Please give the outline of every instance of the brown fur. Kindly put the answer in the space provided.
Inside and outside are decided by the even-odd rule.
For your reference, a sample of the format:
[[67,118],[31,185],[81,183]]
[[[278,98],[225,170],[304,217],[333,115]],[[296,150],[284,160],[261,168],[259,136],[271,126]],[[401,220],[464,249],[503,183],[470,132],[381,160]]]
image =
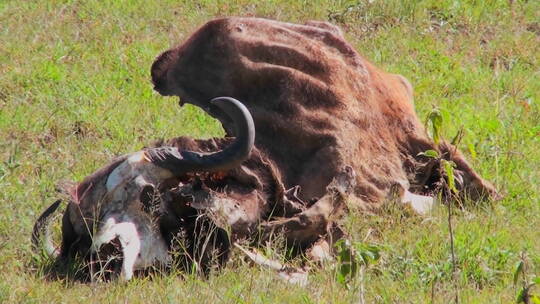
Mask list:
[[[268,156],[282,175],[284,184],[288,188],[298,184],[303,188],[299,196],[305,200],[322,196],[331,179],[346,165],[350,165],[356,173],[355,201],[362,207],[369,208],[378,207],[387,196],[393,184],[415,184],[414,190],[421,192],[432,185],[420,185],[423,167],[429,160],[417,154],[429,149],[445,152],[456,150],[447,143],[438,148],[428,136],[414,110],[411,85],[404,77],[382,71],[360,55],[346,41],[337,27],[323,22],[309,22],[307,26],[256,18],[225,18],[211,21],[201,27],[184,43],[167,51],[158,57],[152,67],[152,77],[156,90],[164,95],[178,95],[182,101],[206,108],[206,101],[217,96],[231,96],[240,100],[248,107],[254,119],[257,131],[256,146]],[[485,196],[498,197],[494,187],[473,171],[459,152],[446,153],[445,157],[454,161],[463,175],[462,193],[469,194],[474,198]],[[231,132],[231,125],[220,111],[208,112],[221,121],[227,131]]]

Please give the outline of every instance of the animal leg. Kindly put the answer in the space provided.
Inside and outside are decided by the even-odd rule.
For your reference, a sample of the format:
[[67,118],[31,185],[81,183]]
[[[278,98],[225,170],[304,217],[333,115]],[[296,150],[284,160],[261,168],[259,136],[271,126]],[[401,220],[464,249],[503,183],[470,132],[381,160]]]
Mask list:
[[476,172],[472,169],[460,151],[449,143],[443,142],[440,145],[441,153],[448,155],[448,158],[456,164],[456,171],[461,172],[458,176],[458,190],[461,190],[460,194],[463,198],[467,197],[474,201],[488,198],[496,201],[502,199],[502,195],[498,193],[494,186],[489,182],[485,180]]
[[322,263],[333,260],[334,245],[337,241],[345,236],[345,232],[334,222],[327,234],[316,241],[306,252],[306,256],[312,261],[318,263]]
[[284,219],[277,220],[262,224],[263,239],[268,239],[275,231],[282,231],[286,237],[287,241],[304,247],[308,246],[330,231],[333,221],[339,217],[344,209],[347,197],[354,188],[355,178],[355,174],[351,167],[347,167],[336,176],[328,186],[326,194],[309,208],[293,217]]

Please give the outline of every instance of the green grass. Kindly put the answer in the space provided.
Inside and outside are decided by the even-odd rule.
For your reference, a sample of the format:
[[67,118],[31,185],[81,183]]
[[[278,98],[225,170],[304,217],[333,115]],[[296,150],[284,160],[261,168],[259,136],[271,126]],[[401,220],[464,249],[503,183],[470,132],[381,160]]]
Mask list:
[[455,248],[458,270],[457,279],[453,280],[446,209],[442,208],[428,219],[404,215],[402,210],[390,208],[382,215],[351,214],[346,220],[352,239],[361,241],[371,229],[367,242],[378,244],[382,249],[381,261],[367,270],[365,277],[366,298],[369,303],[448,303],[453,299],[455,282],[462,303],[509,303],[514,301],[519,287],[513,286],[513,273],[522,251],[528,253],[527,273],[540,276],[540,2],[536,1],[326,1],[275,0],[264,2],[204,0],[195,4],[190,1],[4,1],[0,2],[0,271],[0,303],[80,302],[179,303],[183,302],[296,303],[349,303],[357,300],[358,281],[349,290],[334,280],[334,270],[329,266],[312,272],[310,285],[304,288],[285,284],[268,271],[247,265],[235,259],[227,268],[205,280],[190,275],[176,274],[134,280],[128,283],[80,284],[67,281],[47,281],[43,276],[44,260],[31,254],[29,240],[32,224],[43,208],[55,199],[54,186],[58,180],[79,180],[104,164],[114,155],[137,150],[157,138],[190,135],[197,138],[223,135],[218,123],[193,107],[178,108],[176,99],[160,97],[151,90],[149,68],[157,54],[187,38],[192,31],[213,17],[230,15],[267,17],[290,22],[301,22],[312,19],[329,20],[341,26],[356,49],[385,70],[402,74],[415,85],[415,104],[422,121],[431,109],[438,106],[444,118],[443,127],[445,136],[451,138],[462,128],[466,133],[460,147],[482,175],[495,183],[506,197],[500,202],[467,207],[464,211],[454,210]]

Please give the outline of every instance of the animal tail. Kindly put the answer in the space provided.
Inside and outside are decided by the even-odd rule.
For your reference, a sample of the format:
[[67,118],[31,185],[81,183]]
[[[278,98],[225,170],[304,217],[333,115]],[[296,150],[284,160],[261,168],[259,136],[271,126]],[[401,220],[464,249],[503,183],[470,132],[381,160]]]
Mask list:
[[49,256],[54,258],[58,256],[58,250],[54,245],[51,238],[50,231],[50,223],[56,210],[57,210],[62,200],[57,200],[46,209],[40,216],[36,221],[33,228],[31,239],[32,248],[34,252],[39,252],[41,246],[45,247],[43,248]]

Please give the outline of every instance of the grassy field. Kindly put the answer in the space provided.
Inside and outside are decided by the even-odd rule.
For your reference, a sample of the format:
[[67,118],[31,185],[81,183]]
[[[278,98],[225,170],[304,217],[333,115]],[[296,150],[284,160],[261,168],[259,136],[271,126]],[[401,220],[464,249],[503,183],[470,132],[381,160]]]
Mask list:
[[[349,41],[368,58],[386,70],[404,75],[414,84],[417,112],[422,119],[436,106],[443,113],[443,134],[451,139],[461,128],[466,132],[459,146],[482,175],[495,183],[505,196],[502,201],[489,204],[469,204],[463,211],[455,208],[453,220],[457,272],[453,279],[447,216],[443,207],[428,218],[407,215],[393,207],[380,216],[354,214],[345,219],[353,240],[375,244],[381,248],[381,259],[365,272],[365,299],[369,303],[448,303],[454,299],[456,288],[461,303],[514,303],[522,282],[514,283],[516,265],[524,256],[527,277],[540,275],[540,1],[457,1],[443,0],[409,1],[322,1],[275,0],[264,2],[206,0],[196,1],[114,1],[86,0],[14,1],[0,0],[0,274],[0,302],[11,303],[309,303],[349,303],[358,301],[358,279],[348,288],[335,281],[335,271],[331,265],[312,272],[308,287],[287,285],[269,271],[249,266],[237,258],[222,271],[205,280],[181,273],[134,280],[126,284],[116,282],[89,284],[45,280],[43,270],[48,261],[30,252],[29,240],[32,224],[41,210],[55,199],[54,185],[60,180],[79,180],[104,164],[115,155],[137,150],[157,138],[184,135],[199,137],[219,136],[223,133],[218,123],[193,107],[177,108],[176,99],[161,97],[151,89],[149,70],[155,55],[187,38],[191,32],[211,18],[230,15],[267,17],[290,22],[301,22],[312,19],[332,21],[343,28]],[[540,285],[533,292],[540,293]]]

